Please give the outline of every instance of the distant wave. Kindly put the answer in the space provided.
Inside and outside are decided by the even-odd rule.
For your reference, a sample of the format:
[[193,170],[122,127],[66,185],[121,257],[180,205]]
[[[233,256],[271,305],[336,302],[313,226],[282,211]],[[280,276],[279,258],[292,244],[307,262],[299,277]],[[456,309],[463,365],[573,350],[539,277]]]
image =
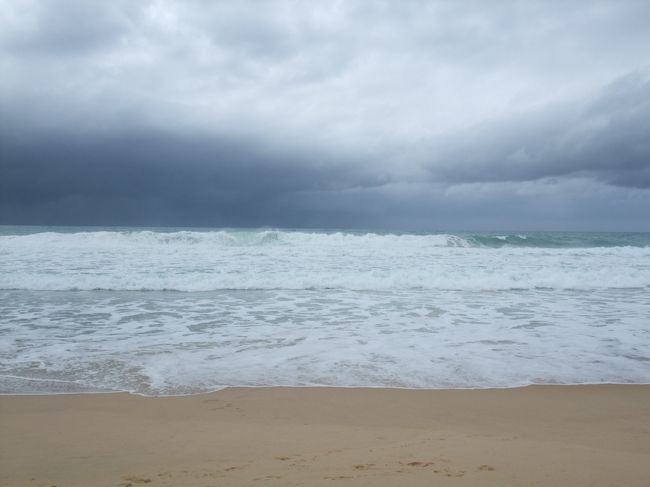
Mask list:
[[[603,242],[619,243],[625,239],[619,236],[531,235],[427,234],[327,233],[269,230],[257,231],[191,231],[161,232],[145,230],[139,231],[48,232],[0,236],[0,290],[175,290],[180,291],[316,289],[383,290],[442,289],[463,290],[550,289],[643,288],[650,285],[650,246],[605,246]],[[601,246],[586,246],[587,239]]]
[[646,247],[650,245],[650,237],[643,234],[573,234],[569,233],[559,234],[528,234],[490,235],[480,234],[470,235],[466,238],[472,245],[499,248],[503,247],[556,248],[591,248],[632,247]]
[[5,245],[23,244],[70,245],[87,244],[104,246],[179,245],[236,246],[259,246],[279,244],[317,244],[329,242],[353,245],[363,245],[372,240],[379,241],[386,245],[409,243],[435,247],[467,247],[490,248],[516,247],[543,248],[650,247],[650,234],[585,233],[539,232],[524,234],[459,233],[455,234],[441,233],[419,234],[405,233],[401,234],[364,232],[320,232],[269,230],[247,230],[181,231],[170,231],[134,230],[132,231],[110,231],[44,232],[15,235],[0,235],[0,249]]

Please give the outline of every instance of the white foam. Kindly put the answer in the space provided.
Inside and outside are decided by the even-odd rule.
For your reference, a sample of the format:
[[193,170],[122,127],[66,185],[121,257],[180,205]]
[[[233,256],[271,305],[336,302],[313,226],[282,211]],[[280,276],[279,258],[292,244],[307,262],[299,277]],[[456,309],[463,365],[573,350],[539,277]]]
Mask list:
[[570,248],[483,247],[464,237],[453,235],[395,235],[262,231],[258,232],[230,231],[161,233],[152,231],[102,232],[44,233],[15,236],[0,236],[0,289],[45,290],[93,290],[97,289],[207,291],[225,289],[320,289],[329,288],[363,290],[437,289],[476,290],[551,288],[566,289],[641,288],[650,286],[650,247]]
[[[365,292],[334,290],[328,291],[224,291],[213,293],[95,293],[3,291],[0,295],[3,334],[0,338],[0,375],[40,378],[50,391],[55,381],[66,381],[78,388],[129,391],[148,394],[180,394],[211,390],[228,385],[265,386],[331,385],[433,388],[456,387],[508,387],[533,383],[650,382],[650,336],[646,331],[650,307],[650,296],[639,290],[473,292],[443,291]],[[38,389],[38,384],[29,384],[30,393]]]

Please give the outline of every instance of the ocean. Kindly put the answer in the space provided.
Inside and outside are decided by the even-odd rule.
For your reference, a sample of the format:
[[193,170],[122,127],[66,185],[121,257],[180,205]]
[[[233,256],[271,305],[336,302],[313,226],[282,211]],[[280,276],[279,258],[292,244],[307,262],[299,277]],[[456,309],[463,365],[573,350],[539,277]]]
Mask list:
[[233,386],[343,386],[431,388],[483,388],[520,386],[529,384],[650,383],[650,233],[561,233],[557,232],[429,233],[255,229],[186,229],[0,226],[0,393],[38,393],[124,391],[148,395],[192,394]]

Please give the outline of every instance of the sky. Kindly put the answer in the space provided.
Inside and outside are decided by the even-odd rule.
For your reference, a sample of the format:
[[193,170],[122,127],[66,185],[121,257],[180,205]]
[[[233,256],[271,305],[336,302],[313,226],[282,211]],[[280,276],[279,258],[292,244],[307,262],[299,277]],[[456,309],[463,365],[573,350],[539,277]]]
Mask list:
[[274,1],[173,1],[0,0],[0,224],[357,228],[399,230],[509,230],[650,231],[650,2],[645,0],[591,1]]

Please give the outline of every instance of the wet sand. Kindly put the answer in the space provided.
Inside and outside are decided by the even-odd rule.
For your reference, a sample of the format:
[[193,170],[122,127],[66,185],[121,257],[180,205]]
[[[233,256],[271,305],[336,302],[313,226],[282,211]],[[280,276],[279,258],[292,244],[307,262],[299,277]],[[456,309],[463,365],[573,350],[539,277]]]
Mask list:
[[184,397],[148,398],[123,394],[99,394],[44,396],[0,396],[0,483],[3,487],[186,486],[191,487],[246,486],[357,486],[505,485],[650,486],[650,386],[602,385],[598,386],[539,386],[501,390],[416,390],[312,388],[232,388],[210,394]]

